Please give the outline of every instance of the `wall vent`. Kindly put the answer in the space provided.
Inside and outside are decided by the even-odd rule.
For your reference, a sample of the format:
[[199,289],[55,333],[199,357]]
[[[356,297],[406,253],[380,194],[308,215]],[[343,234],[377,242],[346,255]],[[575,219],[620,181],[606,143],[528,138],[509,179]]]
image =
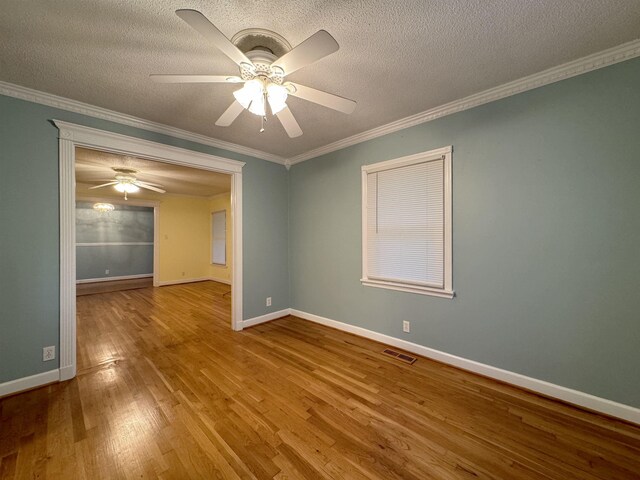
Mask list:
[[382,353],[389,356],[393,357],[403,362],[411,365],[412,364],[416,362],[417,358],[407,354],[394,351],[394,350],[389,349],[385,349]]

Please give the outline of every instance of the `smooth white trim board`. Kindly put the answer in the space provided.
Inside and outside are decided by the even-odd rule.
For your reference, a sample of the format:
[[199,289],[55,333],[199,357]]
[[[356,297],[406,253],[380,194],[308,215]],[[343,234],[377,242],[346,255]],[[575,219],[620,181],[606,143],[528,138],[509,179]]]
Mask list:
[[182,284],[199,282],[206,281],[210,280],[210,277],[202,277],[198,278],[184,279],[158,282],[156,286],[166,286]]
[[76,280],[76,284],[96,283],[113,281],[128,280],[144,278],[152,278],[154,274],[135,274],[137,275],[119,276],[107,277],[103,277],[91,279],[84,279]]
[[625,420],[640,425],[640,409],[582,392],[516,373],[453,355],[427,347],[359,327],[290,308],[290,314],[297,317],[383,343],[475,373],[489,377],[575,405]]
[[640,56],[640,38],[623,44],[546,70],[451,102],[389,123],[288,158],[280,156],[158,123],[77,101],[6,82],[0,81],[0,94],[109,121],[171,136],[202,144],[216,147],[285,165],[288,169],[292,165],[378,137],[484,104],[595,70]]
[[58,382],[60,379],[60,375],[59,368],[42,373],[10,381],[0,384],[0,397],[21,392],[27,390],[51,383]]
[[291,309],[284,309],[282,310],[245,320],[242,323],[242,328],[246,328],[273,320],[290,315],[291,313]]
[[226,279],[219,278],[215,277],[209,277],[208,279],[212,281],[229,285],[232,285],[232,283],[230,280]]
[[625,43],[621,45],[556,66],[535,74],[453,101],[366,131],[308,151],[287,159],[285,163],[286,167],[335,151],[388,134],[501,99],[602,68],[640,56],[640,39]]
[[194,133],[174,127],[159,123],[70,99],[6,82],[0,80],[0,94],[68,111],[125,125],[174,137],[201,144],[215,147],[269,161],[281,164],[285,164],[285,159],[273,154],[203,135]]

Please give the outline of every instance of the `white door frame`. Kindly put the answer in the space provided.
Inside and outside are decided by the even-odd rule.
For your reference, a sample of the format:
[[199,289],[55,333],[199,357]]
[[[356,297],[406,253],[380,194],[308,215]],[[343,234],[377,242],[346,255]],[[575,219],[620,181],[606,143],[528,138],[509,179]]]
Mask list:
[[231,194],[232,238],[234,257],[232,268],[232,329],[242,330],[242,168],[246,163],[136,138],[56,120],[52,120],[59,131],[60,226],[60,309],[59,368],[61,381],[73,378],[76,374],[76,285],[75,238],[75,147],[87,147],[117,154],[134,155],[157,161],[218,172],[231,175]]

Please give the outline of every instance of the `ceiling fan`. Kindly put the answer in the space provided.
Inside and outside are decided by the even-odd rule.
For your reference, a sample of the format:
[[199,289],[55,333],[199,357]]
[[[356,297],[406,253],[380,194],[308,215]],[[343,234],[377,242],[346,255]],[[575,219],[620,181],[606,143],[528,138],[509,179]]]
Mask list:
[[124,194],[124,199],[127,200],[128,193],[135,193],[141,188],[150,190],[161,193],[166,193],[166,191],[162,189],[162,185],[145,182],[137,179],[136,175],[140,171],[129,168],[111,167],[115,174],[115,178],[107,183],[95,186],[89,187],[89,189],[95,189],[113,185],[116,190]]
[[[293,138],[302,135],[302,130],[286,103],[288,94],[347,114],[352,113],[356,106],[356,102],[339,96],[285,80],[286,76],[329,55],[339,49],[338,42],[327,32],[322,29],[291,50],[287,43],[282,56],[277,58],[272,48],[257,44],[251,45],[250,51],[244,52],[230,40],[199,11],[188,9],[176,10],[178,16],[207,39],[238,65],[240,72],[240,76],[216,75],[150,75],[151,80],[162,83],[244,83],[243,87],[233,93],[235,100],[214,124],[225,127],[231,125],[244,109],[262,118],[262,133],[268,109],[278,118],[289,137]],[[267,43],[282,46],[284,39],[278,35],[274,34],[267,38]]]

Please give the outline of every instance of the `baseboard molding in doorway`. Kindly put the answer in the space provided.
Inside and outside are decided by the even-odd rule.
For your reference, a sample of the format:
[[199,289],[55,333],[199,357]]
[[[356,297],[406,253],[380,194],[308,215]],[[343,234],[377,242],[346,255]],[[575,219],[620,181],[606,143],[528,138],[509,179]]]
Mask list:
[[155,286],[166,286],[184,284],[188,283],[192,283],[206,281],[210,280],[210,277],[199,277],[201,278],[182,279],[178,280],[162,281],[158,281]]
[[284,310],[277,311],[267,314],[242,321],[241,324],[242,328],[246,328],[281,318],[286,316],[290,314],[290,309],[282,309]]
[[59,369],[49,371],[30,376],[17,379],[0,384],[0,398],[6,396],[22,392],[60,381],[60,374]]

